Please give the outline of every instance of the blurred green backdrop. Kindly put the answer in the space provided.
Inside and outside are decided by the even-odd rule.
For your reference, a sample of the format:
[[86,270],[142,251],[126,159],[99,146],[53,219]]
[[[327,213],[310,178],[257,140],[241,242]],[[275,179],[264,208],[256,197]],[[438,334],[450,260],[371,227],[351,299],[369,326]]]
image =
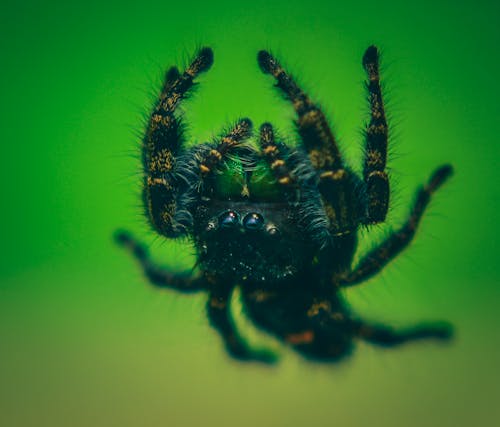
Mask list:
[[[498,426],[500,392],[498,382],[498,306],[500,269],[497,254],[499,197],[498,142],[500,43],[498,3],[482,1],[360,2],[295,1],[211,2],[69,2],[4,0],[0,6],[0,69],[2,184],[0,281],[0,426],[301,426],[305,425],[382,426]],[[457,337],[451,345],[415,344],[387,351],[360,343],[352,358],[334,366],[310,364],[253,328],[240,316],[238,322],[252,340],[280,350],[282,361],[275,369],[235,363],[226,356],[218,337],[209,327],[204,314],[204,296],[183,296],[150,288],[131,259],[111,243],[110,235],[117,226],[129,228],[151,245],[155,256],[173,269],[191,265],[190,248],[180,243],[163,242],[148,230],[140,206],[139,140],[143,121],[167,65],[182,64],[203,43],[215,49],[215,66],[202,79],[197,95],[184,105],[191,141],[204,141],[240,115],[251,117],[257,126],[268,119],[293,136],[292,110],[272,88],[272,81],[259,72],[255,58],[257,50],[270,47],[322,105],[333,122],[347,157],[359,165],[362,123],[366,115],[361,56],[371,42],[382,47],[385,90],[392,127],[390,167],[395,189],[389,225],[362,235],[361,251],[376,243],[390,227],[402,223],[415,190],[438,164],[449,161],[456,167],[456,175],[436,197],[411,248],[378,277],[346,294],[355,311],[366,317],[400,326],[424,319],[448,319],[456,325]]]

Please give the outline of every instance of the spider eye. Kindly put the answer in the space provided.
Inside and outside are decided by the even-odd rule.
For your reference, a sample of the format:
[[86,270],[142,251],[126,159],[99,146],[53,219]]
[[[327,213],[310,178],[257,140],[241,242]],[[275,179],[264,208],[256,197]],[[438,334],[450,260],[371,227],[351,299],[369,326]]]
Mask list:
[[267,233],[271,236],[276,237],[280,235],[280,233],[279,229],[275,226],[271,224],[272,225],[268,225],[266,228]]
[[246,229],[251,230],[256,230],[260,229],[263,225],[264,223],[264,219],[260,214],[256,213],[248,213],[243,220],[243,224]]
[[219,216],[219,224],[221,228],[231,228],[237,226],[239,223],[239,216],[236,212],[232,211],[228,211],[226,212],[225,212]]

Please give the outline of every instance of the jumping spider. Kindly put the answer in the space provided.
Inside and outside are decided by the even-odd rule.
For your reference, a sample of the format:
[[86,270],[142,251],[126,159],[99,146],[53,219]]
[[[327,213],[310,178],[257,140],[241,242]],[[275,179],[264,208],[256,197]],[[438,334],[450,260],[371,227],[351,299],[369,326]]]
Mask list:
[[383,346],[392,346],[415,340],[432,338],[443,340],[451,337],[451,328],[447,323],[418,325],[402,330],[369,323],[351,315],[342,298],[340,289],[361,283],[378,273],[410,243],[432,195],[452,175],[452,166],[444,165],[436,169],[425,186],[420,188],[406,223],[352,267],[357,241],[357,228],[383,222],[389,206],[389,183],[386,168],[388,130],[380,88],[378,49],[370,45],[363,57],[371,119],[366,127],[363,178],[358,177],[343,161],[333,134],[321,109],[305,94],[271,54],[265,51],[258,52],[258,62],[263,72],[273,76],[279,89],[291,103],[297,115],[296,123],[302,146],[295,149],[288,148],[274,133],[270,123],[260,126],[259,150],[244,142],[252,135],[250,119],[241,119],[222,137],[214,142],[184,148],[183,125],[175,110],[193,86],[197,76],[212,66],[213,54],[211,48],[203,48],[182,74],[175,66],[168,70],[161,93],[150,118],[144,138],[142,156],[144,171],[143,200],[150,223],[157,232],[169,238],[188,236],[196,248],[198,273],[176,273],[160,268],[152,262],[145,247],[124,231],[116,233],[117,241],[134,255],[153,284],[183,292],[206,291],[209,295],[207,310],[210,323],[222,335],[228,353],[237,359],[270,362],[275,358],[271,352],[251,348],[239,334],[231,317],[229,301],[235,287],[239,286],[246,312],[256,325],[293,347],[304,356],[317,360],[336,360],[350,353],[355,337]]

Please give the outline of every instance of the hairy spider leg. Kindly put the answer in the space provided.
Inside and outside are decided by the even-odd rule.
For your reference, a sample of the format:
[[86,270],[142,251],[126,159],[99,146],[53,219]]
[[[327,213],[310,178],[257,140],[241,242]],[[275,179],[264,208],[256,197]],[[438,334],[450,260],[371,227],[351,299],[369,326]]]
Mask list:
[[154,286],[162,288],[169,288],[186,293],[191,293],[208,289],[208,283],[205,277],[201,275],[194,276],[189,273],[173,273],[155,264],[150,258],[147,248],[143,244],[138,241],[127,231],[120,230],[115,233],[115,238],[116,242],[127,250],[139,263],[148,279]]
[[251,135],[252,127],[252,123],[247,117],[238,121],[230,131],[223,137],[219,140],[216,146],[202,156],[200,160],[199,167],[202,178],[215,171],[218,166],[225,160],[227,159],[227,155],[245,139]]
[[269,123],[265,123],[260,127],[260,132],[259,145],[260,143],[261,154],[269,166],[278,183],[283,186],[290,188],[297,186],[297,179],[291,170],[291,166],[289,163],[290,151],[284,143],[276,143],[275,136],[272,125]]
[[236,359],[248,361],[257,361],[270,364],[275,362],[277,359],[275,354],[269,351],[250,348],[238,332],[234,324],[230,311],[230,298],[234,287],[226,286],[216,283],[214,283],[212,287],[207,305],[207,309],[208,317],[213,328],[217,330],[223,339],[227,350],[230,355]]
[[363,65],[367,74],[366,88],[367,88],[370,107],[370,120],[365,129],[365,154],[363,174],[364,181],[366,185],[366,217],[363,222],[369,224],[381,222],[385,219],[388,210],[390,194],[388,177],[385,170],[387,157],[388,129],[384,108],[380,83],[379,64],[379,54],[376,46],[369,46],[363,57]]
[[349,170],[345,168],[335,138],[323,113],[297,85],[292,78],[272,55],[265,51],[259,51],[258,56],[258,62],[263,72],[271,75],[278,81],[276,85],[292,103],[297,115],[297,122],[298,131],[311,163],[318,173],[320,181],[319,190],[324,199],[325,207],[330,223],[330,230],[334,236],[348,233],[356,229],[359,221],[359,205],[357,192],[353,189],[358,179]]
[[366,341],[379,345],[388,347],[403,344],[412,341],[427,339],[446,340],[450,339],[453,334],[453,328],[448,322],[430,323],[424,323],[399,330],[389,327],[381,325],[374,325],[359,321],[353,321],[353,328],[356,335]]
[[182,124],[180,118],[176,117],[174,113],[179,103],[187,94],[194,84],[194,80],[200,73],[209,69],[213,61],[213,54],[211,48],[202,48],[192,62],[181,75],[175,66],[167,72],[164,85],[158,101],[151,115],[145,135],[143,147],[144,183],[143,197],[149,219],[153,227],[160,233],[169,237],[176,237],[186,232],[185,228],[180,226],[176,220],[177,205],[176,200],[178,184],[175,172],[175,160],[183,141]]
[[287,73],[276,59],[269,53],[261,50],[258,54],[258,61],[261,68],[264,73],[271,74],[277,81],[276,85],[292,103],[298,117],[297,123],[299,133],[308,152],[312,163],[315,168],[319,170],[331,170],[335,171],[343,168],[341,156],[334,137],[323,113],[296,84],[291,76]]
[[434,172],[425,186],[418,190],[414,204],[409,217],[405,224],[397,231],[393,233],[379,246],[367,254],[359,263],[354,270],[348,273],[340,279],[335,276],[333,280],[335,285],[345,287],[354,285],[364,281],[370,278],[379,272],[394,258],[409,245],[413,238],[420,221],[430,201],[431,197],[445,182],[452,175],[453,170],[451,165],[443,165]]

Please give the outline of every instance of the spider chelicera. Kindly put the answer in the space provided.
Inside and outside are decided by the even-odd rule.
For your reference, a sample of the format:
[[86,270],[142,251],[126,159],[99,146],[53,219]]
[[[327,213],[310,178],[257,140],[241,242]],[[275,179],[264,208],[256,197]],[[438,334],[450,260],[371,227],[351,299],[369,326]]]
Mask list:
[[297,115],[296,125],[301,145],[292,149],[281,142],[268,122],[260,126],[258,150],[246,141],[253,133],[249,119],[241,119],[218,140],[188,148],[184,147],[183,126],[176,109],[192,88],[196,77],[212,66],[213,54],[211,48],[202,48],[182,74],[175,66],[169,69],[159,98],[150,117],[143,141],[142,157],[144,169],[143,201],[151,226],[160,234],[168,238],[188,236],[195,245],[197,256],[196,270],[177,274],[152,263],[146,248],[125,231],[116,233],[117,241],[131,252],[140,263],[146,275],[154,285],[184,292],[204,291],[208,293],[207,313],[211,324],[221,335],[229,355],[242,360],[275,361],[275,355],[270,351],[252,348],[238,332],[232,317],[229,303],[235,287],[239,286],[245,311],[258,327],[270,333],[308,358],[316,360],[336,360],[350,353],[354,337],[388,347],[419,339],[448,339],[451,335],[451,326],[446,323],[427,323],[399,330],[379,324],[372,324],[352,315],[343,300],[341,290],[367,280],[380,271],[410,243],[431,197],[453,172],[449,164],[436,169],[425,186],[419,189],[407,221],[352,267],[359,227],[384,222],[389,204],[389,182],[386,167],[388,130],[381,93],[378,49],[370,45],[363,57],[370,111],[370,118],[365,130],[364,174],[359,178],[343,160],[334,136],[322,111],[297,85],[276,59],[266,51],[258,52],[258,62],[263,72],[273,76],[279,89],[291,103]]

